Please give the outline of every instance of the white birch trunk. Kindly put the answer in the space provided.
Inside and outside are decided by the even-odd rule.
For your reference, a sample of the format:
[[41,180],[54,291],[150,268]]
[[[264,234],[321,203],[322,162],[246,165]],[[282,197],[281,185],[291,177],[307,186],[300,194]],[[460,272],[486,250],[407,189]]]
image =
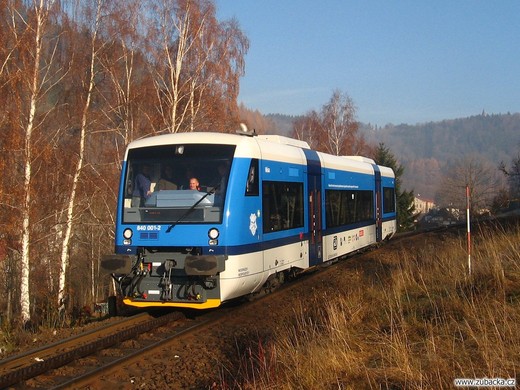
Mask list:
[[[24,185],[25,197],[22,212],[22,240],[21,263],[21,276],[20,295],[21,317],[23,324],[29,321],[31,317],[30,312],[30,293],[29,289],[30,267],[30,214],[31,192],[30,183],[31,185],[31,153],[30,149],[33,123],[31,123],[31,117],[26,129],[25,154]],[[34,116],[34,111],[31,115]]]
[[180,77],[182,69],[182,65],[186,51],[187,32],[189,23],[188,11],[187,11],[184,22],[180,21],[176,25],[179,32],[177,52],[175,58],[175,62],[173,62],[170,54],[169,47],[171,44],[167,36],[165,36],[164,45],[168,61],[169,73],[169,78],[172,96],[170,110],[170,132],[174,133],[178,132],[180,125],[177,121],[177,111],[180,101]]
[[21,309],[21,319],[23,323],[29,322],[31,318],[30,297],[29,285],[30,281],[30,224],[32,164],[32,134],[34,129],[36,108],[40,90],[40,60],[42,48],[42,32],[45,19],[44,1],[40,0],[40,5],[35,7],[36,21],[34,43],[34,65],[32,71],[30,90],[29,111],[28,120],[25,130],[25,146],[24,169],[24,192],[25,194],[22,212],[22,241],[21,264],[20,303]]
[[[120,135],[124,143],[120,145],[118,138],[115,138],[115,146],[117,151],[116,155],[121,157],[120,147],[125,147],[130,141],[134,139],[134,113],[132,107],[132,97],[134,62],[135,50],[127,46],[123,38],[120,43],[123,52],[118,62],[121,60],[124,68],[124,77],[121,81],[122,75],[118,73],[117,64],[105,61],[104,65],[104,71],[108,73],[111,79],[114,88],[116,101],[113,104],[110,99],[107,99],[108,107],[105,112],[106,117],[111,119],[113,111],[117,114],[117,118],[122,121],[122,128],[118,123],[115,127],[115,131]],[[115,162],[119,170],[122,168],[121,161],[118,157]]]
[[89,76],[87,92],[83,109],[81,124],[78,163],[74,172],[68,204],[67,208],[67,212],[63,242],[60,265],[59,282],[58,304],[59,308],[63,305],[65,296],[66,274],[69,266],[71,240],[74,218],[74,212],[79,181],[85,158],[85,145],[86,141],[88,116],[92,95],[94,88],[95,67],[96,53],[95,46],[101,11],[102,0],[98,0],[96,14],[95,27],[92,33],[91,48],[91,58],[89,72]]
[[[123,99],[124,115],[125,130],[124,137],[125,147],[132,140],[134,139],[134,122],[133,113],[131,107],[131,94],[133,73],[134,59],[134,53],[135,55],[133,48],[127,51],[126,47],[122,45],[125,50],[125,91]],[[118,158],[118,162],[120,165],[120,161]]]
[[[184,107],[181,106],[181,102],[192,99],[191,88],[191,81],[198,76],[196,75],[187,76],[185,73],[186,80],[182,80],[184,62],[193,46],[194,40],[189,38],[196,37],[203,29],[205,23],[203,19],[197,31],[191,31],[190,6],[188,2],[182,18],[168,20],[169,16],[177,17],[173,14],[165,14],[162,24],[162,49],[167,62],[168,78],[166,81],[161,74],[157,74],[159,79],[156,85],[158,96],[162,93],[165,93],[169,106],[165,109],[160,109],[169,132],[174,133],[179,132],[186,119],[186,115],[190,112],[191,102],[185,102]],[[172,35],[176,36],[176,41],[177,49],[175,53],[171,53],[172,41]],[[176,35],[170,30],[170,23],[175,27]],[[163,86],[167,86],[167,91],[162,91]]]

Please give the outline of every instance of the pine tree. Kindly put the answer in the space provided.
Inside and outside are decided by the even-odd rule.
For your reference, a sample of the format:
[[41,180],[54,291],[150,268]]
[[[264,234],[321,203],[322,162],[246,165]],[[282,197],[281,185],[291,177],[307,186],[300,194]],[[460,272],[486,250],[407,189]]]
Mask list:
[[395,157],[387,147],[381,142],[376,150],[374,159],[378,165],[380,165],[392,168],[395,174],[395,187],[397,202],[397,215],[398,231],[405,231],[413,229],[413,224],[415,211],[413,190],[405,191],[401,189],[401,178],[404,172],[404,167],[398,163]]

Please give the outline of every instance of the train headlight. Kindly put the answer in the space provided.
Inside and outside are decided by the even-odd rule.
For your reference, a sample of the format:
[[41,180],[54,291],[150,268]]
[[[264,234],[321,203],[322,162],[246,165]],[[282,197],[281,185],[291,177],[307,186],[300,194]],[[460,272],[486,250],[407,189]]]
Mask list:
[[214,228],[212,228],[208,231],[208,235],[210,239],[215,240],[219,237],[219,233],[218,229]]
[[133,231],[129,228],[128,228],[124,230],[123,235],[124,238],[129,240],[133,235]]

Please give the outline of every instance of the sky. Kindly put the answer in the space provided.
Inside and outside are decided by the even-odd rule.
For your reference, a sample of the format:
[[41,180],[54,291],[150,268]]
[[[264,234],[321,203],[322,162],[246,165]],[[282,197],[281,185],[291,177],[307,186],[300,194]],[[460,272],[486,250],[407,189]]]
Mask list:
[[357,109],[357,120],[379,126],[390,124],[413,124],[472,116],[484,112],[491,114],[520,112],[520,0],[515,0],[357,0],[215,0],[218,20],[235,18],[251,44],[245,59],[245,75],[241,78],[239,101],[250,109],[258,110],[263,114],[275,113],[300,116],[311,110],[319,111],[330,99],[334,90],[339,90],[352,98]]

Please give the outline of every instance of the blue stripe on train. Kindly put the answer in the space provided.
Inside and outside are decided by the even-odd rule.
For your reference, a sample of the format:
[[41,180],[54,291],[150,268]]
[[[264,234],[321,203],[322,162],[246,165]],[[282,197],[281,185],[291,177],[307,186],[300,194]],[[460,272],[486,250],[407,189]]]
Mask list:
[[[297,243],[303,241],[309,240],[311,234],[298,232],[295,234],[293,233],[289,234],[286,230],[284,237],[269,239],[269,233],[264,235],[264,241],[240,245],[224,246],[203,246],[202,250],[204,254],[209,254],[220,255],[224,254],[231,255],[238,255],[272,249],[281,246]],[[323,236],[341,233],[345,231],[374,226],[374,222],[359,222],[359,223],[331,228],[322,231]],[[136,247],[132,247],[118,246],[118,250],[117,253],[135,254]],[[383,222],[395,220],[395,216],[391,217],[383,218]],[[280,232],[270,234],[279,234]]]

